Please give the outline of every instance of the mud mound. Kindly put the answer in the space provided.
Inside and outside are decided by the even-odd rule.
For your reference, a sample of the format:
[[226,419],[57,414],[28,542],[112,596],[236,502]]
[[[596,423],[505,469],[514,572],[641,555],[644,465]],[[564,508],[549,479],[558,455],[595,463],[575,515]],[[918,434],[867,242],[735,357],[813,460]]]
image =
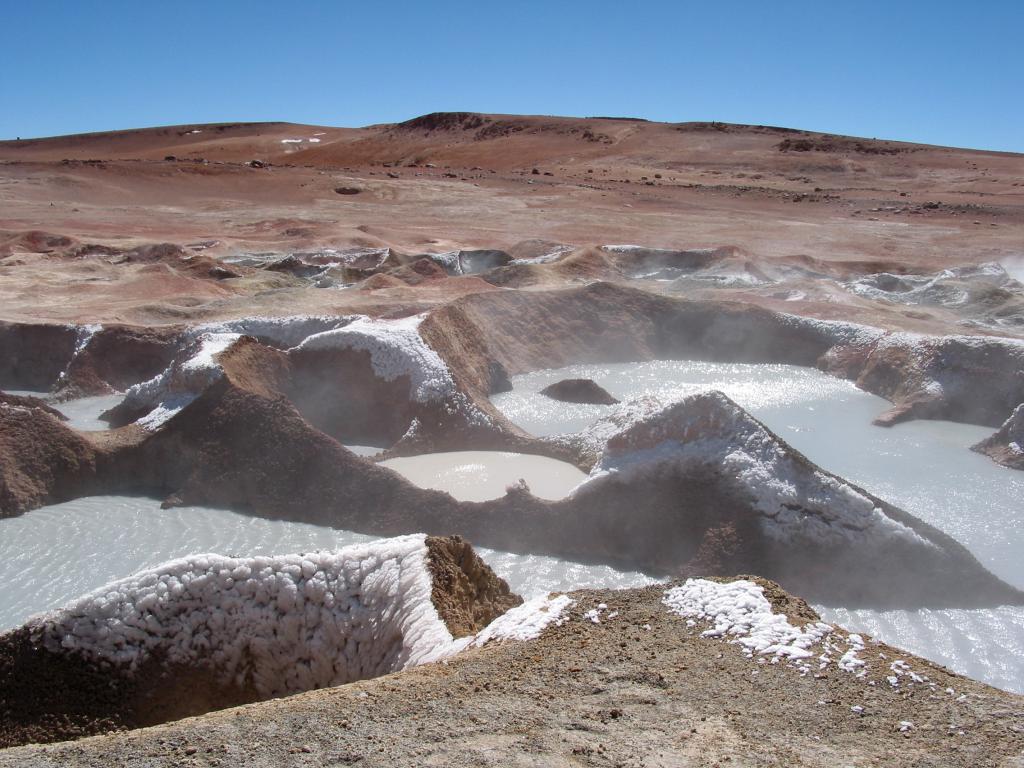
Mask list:
[[410,386],[408,377],[400,377],[390,381],[383,380],[374,373],[370,351],[343,349],[330,350],[299,349],[289,355],[292,373],[287,389],[290,399],[302,415],[316,428],[342,442],[354,444],[393,445],[406,433],[415,417],[416,409],[408,395]]
[[168,366],[182,343],[182,330],[177,328],[155,329],[124,326],[109,326],[96,331],[82,344],[62,375],[59,384],[59,394],[63,399],[121,391],[156,375]]
[[564,402],[609,405],[616,404],[620,402],[591,379],[565,379],[550,385],[541,390],[540,394],[544,395],[552,399]]
[[[449,275],[444,267],[431,259],[424,257],[416,260],[410,264],[395,268],[384,274],[374,276],[381,278],[393,278],[401,284],[415,286],[427,281],[444,279]],[[388,283],[395,284],[395,283],[379,281],[371,285],[378,287],[389,287]]]
[[433,262],[439,266],[450,276],[457,276],[481,274],[486,273],[494,269],[507,265],[512,261],[512,257],[504,251],[491,249],[480,249],[476,250],[461,250],[448,252],[425,254],[417,259],[426,259]]
[[0,402],[0,517],[13,516],[47,503],[53,503],[88,494],[97,484],[98,451],[93,445],[66,426],[50,412],[50,408]]
[[[519,435],[484,408],[496,371],[523,365],[562,365],[592,354],[593,359],[692,356],[713,348],[722,357],[812,362],[837,345],[879,341],[879,333],[723,304],[696,304],[598,284],[579,291],[538,293],[527,298],[510,292],[461,300],[428,317],[385,321],[362,318],[310,336],[286,353],[226,331],[202,334],[160,376],[131,389],[124,400],[146,438],[111,450],[112,471],[103,482],[180,502],[232,507],[272,517],[321,523],[368,533],[457,533],[494,548],[602,562],[657,574],[759,572],[822,602],[864,606],[979,605],[1020,601],[1021,595],[990,575],[959,545],[912,517],[817,468],[722,395],[625,409],[619,420],[571,439],[541,441]],[[446,494],[418,489],[393,472],[353,455],[334,439],[394,438],[403,429],[392,455],[474,447],[533,452],[596,466],[590,479],[562,502],[544,502],[520,487],[489,503],[459,503]],[[542,310],[549,314],[531,335],[524,330]],[[1006,350],[996,343],[993,360]]]
[[26,396],[14,395],[0,391],[0,405],[12,406],[33,409],[33,408],[42,410],[59,421],[67,421],[67,417],[52,407],[42,399],[31,396]]
[[1011,468],[1024,470],[1024,403],[1015,409],[1009,418],[996,433],[975,445],[971,449],[989,456],[998,463]]
[[460,112],[437,112],[416,117],[393,126],[392,131],[406,131],[430,133],[436,131],[474,130],[489,122],[490,119],[476,113]]
[[[522,438],[522,445],[539,453],[597,463],[590,480],[561,502],[543,502],[519,487],[500,499],[477,504],[459,503],[446,494],[416,488],[395,473],[355,456],[301,415],[303,408],[326,428],[353,436],[349,422],[364,423],[363,437],[392,437],[407,418],[412,420],[395,450],[494,443],[507,447],[515,436],[472,404],[492,373],[481,364],[494,362],[481,330],[457,335],[446,333],[455,317],[445,309],[445,324],[436,323],[428,336],[449,359],[472,359],[477,367],[449,368],[410,322],[361,321],[315,335],[286,354],[228,334],[220,343],[208,338],[178,367],[189,376],[168,373],[167,379],[197,388],[171,413],[155,386],[148,407],[163,408],[170,416],[148,422],[153,430],[145,441],[117,452],[117,464],[147,492],[169,497],[169,502],[223,505],[274,517],[322,523],[369,533],[456,532],[488,547],[602,562],[654,573],[761,573],[822,602],[869,606],[976,605],[1020,601],[1021,595],[987,573],[962,547],[923,523],[814,466],[724,396],[696,396],[674,404],[639,404],[581,436],[544,442]],[[702,319],[738,349],[762,355],[773,346],[726,334],[723,319],[765,334],[764,312],[713,313],[684,304],[682,318],[667,317],[666,324],[694,334]],[[328,369],[347,377],[349,386],[322,390],[320,400],[313,398],[316,375]],[[797,325],[795,336],[828,349],[830,328]],[[651,346],[692,344],[681,332],[666,339],[655,337]],[[790,335],[774,342],[790,355],[803,354]],[[400,413],[386,436],[380,425],[393,413]],[[298,375],[307,354],[319,361]],[[657,305],[678,309],[678,302],[655,299]],[[373,399],[383,391],[389,410]]]
[[124,727],[132,696],[129,686],[78,657],[47,652],[33,637],[30,629],[25,627],[0,636],[0,748],[29,743],[41,743],[79,738]]
[[395,276],[383,274],[375,274],[360,283],[359,290],[373,291],[394,288],[403,288],[407,283]]
[[863,332],[846,344],[838,344],[821,358],[819,368],[855,381],[859,387],[890,400],[895,405],[874,422],[884,427],[914,418],[941,419],[998,427],[1024,398],[1024,380],[1019,373],[1024,367],[1024,342],[1010,339],[964,336],[926,337],[914,334]]
[[658,359],[699,359],[728,362],[773,362],[817,367],[856,382],[861,388],[890,400],[895,406],[883,419],[884,424],[912,418],[937,418],[998,427],[1024,398],[1024,342],[988,336],[934,336],[891,332],[858,324],[810,319],[732,302],[676,299],[610,283],[595,283],[584,288],[543,291],[502,291],[464,297],[430,315],[422,328],[427,339],[460,334],[472,339],[472,344],[445,347],[446,360],[452,369],[466,374],[470,387],[483,392],[486,367],[495,361],[512,375],[540,369],[564,367],[576,363],[625,362]]

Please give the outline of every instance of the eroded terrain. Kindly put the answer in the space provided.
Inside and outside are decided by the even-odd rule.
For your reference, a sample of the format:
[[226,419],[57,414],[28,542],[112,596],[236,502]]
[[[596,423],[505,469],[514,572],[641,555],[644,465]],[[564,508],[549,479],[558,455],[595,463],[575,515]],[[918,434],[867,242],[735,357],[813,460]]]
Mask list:
[[[1021,754],[1016,696],[975,682],[848,630],[819,622],[817,613],[780,587],[841,615],[983,615],[998,632],[977,641],[989,665],[981,675],[1018,692],[1024,687],[1000,634],[1020,632],[1017,486],[1024,400],[1024,160],[1020,156],[827,136],[767,127],[441,114],[360,130],[287,125],[212,125],[0,143],[0,519],[99,495],[224,511],[389,539],[306,555],[215,550],[116,574],[117,581],[75,601],[39,605],[0,638],[3,745],[66,738],[152,724],[286,694],[287,699],[77,746],[0,753],[16,763],[461,762],[470,751],[507,764],[531,752],[556,763],[696,763],[707,750],[738,763],[1010,765]],[[962,451],[964,492],[979,503],[933,511],[914,499],[911,480],[875,469],[875,493],[818,447],[847,440],[847,454],[869,450],[860,426],[840,435],[827,398],[862,389],[888,403],[864,418],[863,430],[898,430],[926,419],[935,429],[919,443],[900,443],[914,467]],[[582,565],[574,586],[608,587],[630,574],[664,584],[641,590],[550,594],[563,577],[534,572],[526,604],[498,576],[544,562]],[[723,365],[722,387],[634,384],[646,366]],[[743,404],[763,365],[762,397],[796,398],[778,423]],[[306,718],[317,734],[258,747]],[[976,455],[942,424],[972,425]],[[1005,549],[989,547],[974,531],[996,523]],[[767,371],[792,365],[791,382],[773,385]],[[800,399],[795,381],[834,394]],[[705,581],[750,573],[773,581]]]

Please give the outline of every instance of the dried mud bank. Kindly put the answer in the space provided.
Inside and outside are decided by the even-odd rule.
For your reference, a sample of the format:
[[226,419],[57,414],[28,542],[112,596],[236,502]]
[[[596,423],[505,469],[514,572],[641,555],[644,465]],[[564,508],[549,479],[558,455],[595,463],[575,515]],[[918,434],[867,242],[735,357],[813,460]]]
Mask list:
[[503,638],[554,616],[537,616],[537,605],[506,614],[522,603],[461,539],[414,535],[351,547],[335,552],[252,558],[196,555],[170,562],[106,586],[64,608],[33,619],[22,628],[0,636],[0,746],[65,739],[127,727],[139,727],[245,703],[372,678],[444,657],[491,635],[476,635],[501,616],[505,620],[490,633]]
[[1020,725],[1021,697],[984,686],[885,644],[823,624],[806,604],[763,579],[743,577],[727,583],[699,580],[626,591],[583,591],[571,593],[560,617],[527,642],[502,642],[460,653],[443,664],[428,664],[385,677],[265,702],[156,727],[72,743],[22,747],[0,752],[0,765],[26,767],[114,765],[155,766],[245,764],[259,768],[286,764],[473,765],[484,752],[494,764],[518,764],[525,754],[542,763],[634,764],[640,755],[674,765],[707,764],[825,766],[845,764],[1011,768],[1024,749]]

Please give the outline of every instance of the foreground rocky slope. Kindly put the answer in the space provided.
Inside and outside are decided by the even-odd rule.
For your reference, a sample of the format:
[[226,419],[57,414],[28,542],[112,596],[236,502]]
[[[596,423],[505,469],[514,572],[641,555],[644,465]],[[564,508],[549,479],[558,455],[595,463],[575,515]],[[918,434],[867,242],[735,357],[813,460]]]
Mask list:
[[[732,592],[720,592],[707,582],[691,582],[683,592],[658,586],[643,590],[576,592],[560,626],[551,623],[535,641],[494,644],[464,652],[447,661],[364,682],[253,705],[168,725],[69,744],[25,747],[0,752],[0,766],[324,765],[336,762],[386,766],[546,763],[596,765],[758,765],[831,766],[835,764],[1012,768],[1022,756],[1021,698],[980,685],[873,640],[818,626],[813,611],[769,583],[758,581]],[[789,618],[768,620],[788,637],[779,649],[735,643],[758,637],[748,630],[766,620],[764,605]],[[708,636],[727,614],[740,622],[738,635]],[[747,610],[733,613],[738,603],[725,597],[738,592],[750,596]],[[819,638],[806,646],[810,658],[795,652],[807,633]],[[687,601],[684,594],[711,596]]]

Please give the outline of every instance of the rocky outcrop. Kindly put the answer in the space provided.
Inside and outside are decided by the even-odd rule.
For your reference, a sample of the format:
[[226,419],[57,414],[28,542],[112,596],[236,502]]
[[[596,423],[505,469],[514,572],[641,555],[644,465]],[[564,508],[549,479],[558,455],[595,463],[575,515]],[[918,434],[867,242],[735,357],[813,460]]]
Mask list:
[[459,536],[443,537],[431,536],[426,538],[428,561],[433,583],[432,602],[453,637],[458,638],[479,632],[497,618],[523,602],[521,597],[511,592],[506,582],[497,576],[475,552],[469,542]]
[[30,621],[25,627],[0,637],[0,747],[30,741],[51,741],[114,729],[155,723],[247,702],[377,677],[458,652],[455,636],[473,635],[520,602],[462,540],[413,535],[345,548],[337,552],[250,558],[199,555],[178,559],[108,585],[66,607]]
[[1014,469],[1024,470],[1024,404],[1020,404],[1013,412],[1010,417],[997,432],[972,447],[973,450],[988,456],[998,463]]
[[591,379],[565,379],[550,385],[541,390],[540,393],[552,399],[564,402],[587,404],[612,405],[621,402]]

